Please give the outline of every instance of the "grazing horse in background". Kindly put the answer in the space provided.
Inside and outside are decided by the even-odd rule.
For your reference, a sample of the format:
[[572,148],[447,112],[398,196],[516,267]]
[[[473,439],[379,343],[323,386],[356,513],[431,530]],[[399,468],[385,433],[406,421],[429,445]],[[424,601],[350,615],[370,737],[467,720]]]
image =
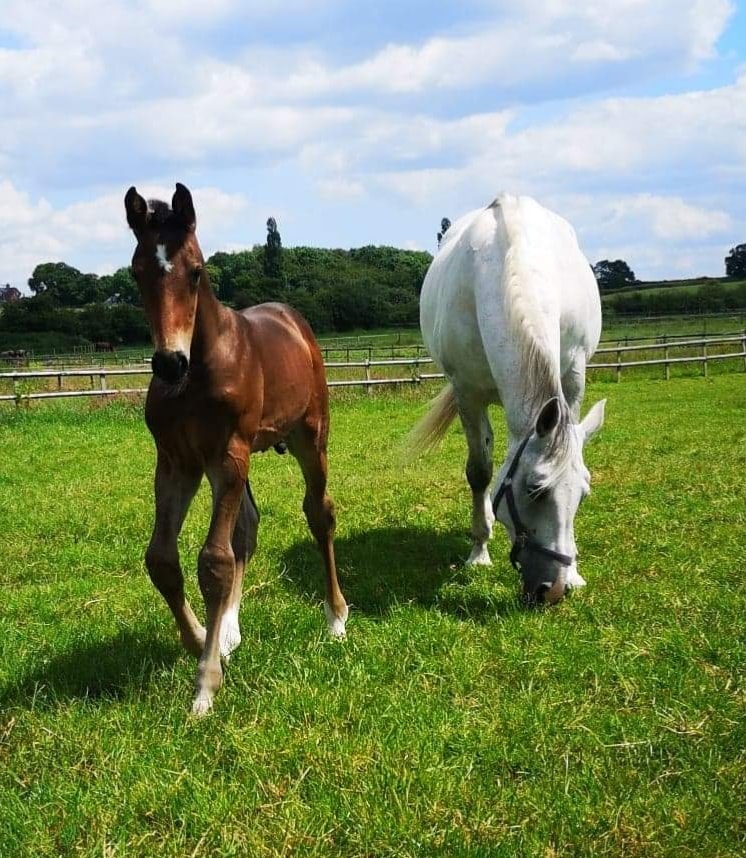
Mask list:
[[[239,313],[222,306],[212,291],[195,231],[196,219],[191,193],[178,183],[170,206],[160,201],[147,202],[132,186],[125,196],[126,216],[138,242],[131,262],[154,339],[153,376],[145,406],[145,418],[158,450],[155,477],[155,525],[145,560],[150,577],[173,613],[185,648],[199,658],[193,714],[207,713],[222,682],[221,654],[226,659],[241,640],[238,619],[245,566],[255,550],[259,517],[247,478],[250,454],[285,444],[301,465],[306,487],[303,509],[326,566],[326,616],[332,636],[344,637],[348,610],[337,580],[333,543],[335,523],[334,505],[327,493],[328,392],[322,356],[309,325],[293,308],[276,303],[258,305]],[[206,609],[206,629],[201,626],[186,599],[176,540],[190,503],[205,473],[211,486],[213,505],[208,535],[198,559],[198,578]]]
[[[412,450],[419,451],[437,443],[458,413],[469,445],[466,475],[473,495],[471,564],[490,564],[487,546],[497,516],[512,539],[511,562],[521,572],[524,599],[530,603],[559,601],[568,589],[585,583],[578,573],[573,523],[579,503],[590,491],[590,475],[583,462],[582,446],[603,424],[605,400],[596,404],[582,422],[578,422],[584,392],[586,363],[597,347],[601,328],[601,309],[597,283],[570,224],[530,198],[501,195],[489,206],[464,216],[450,227],[426,275],[421,295],[420,320],[425,345],[450,382],[412,433]],[[493,435],[487,409],[490,403],[503,404],[509,435],[507,454],[491,498],[489,488],[493,471]]]

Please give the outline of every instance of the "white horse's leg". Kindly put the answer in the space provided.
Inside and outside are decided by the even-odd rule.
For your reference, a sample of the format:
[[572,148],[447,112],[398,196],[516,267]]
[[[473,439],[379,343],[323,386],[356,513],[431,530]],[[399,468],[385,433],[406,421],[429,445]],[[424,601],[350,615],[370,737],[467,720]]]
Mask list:
[[472,491],[472,525],[471,530],[473,545],[467,564],[484,565],[491,565],[487,544],[491,536],[494,517],[491,506],[490,493],[490,486],[493,470],[493,434],[485,405],[472,403],[459,398],[458,407],[468,446],[468,455],[466,469],[466,476]]
[[[582,351],[577,354],[575,359],[565,372],[561,379],[562,390],[575,422],[579,421],[581,407],[584,395],[586,376],[586,357]],[[567,587],[572,590],[587,585],[585,580],[578,572],[575,564],[568,571],[566,581]]]

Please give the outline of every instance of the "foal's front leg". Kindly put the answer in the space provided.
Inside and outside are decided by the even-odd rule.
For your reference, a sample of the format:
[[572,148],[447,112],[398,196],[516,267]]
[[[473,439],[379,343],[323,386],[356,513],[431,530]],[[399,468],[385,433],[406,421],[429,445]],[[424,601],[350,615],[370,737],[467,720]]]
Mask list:
[[164,457],[159,454],[155,474],[155,520],[153,532],[145,557],[146,566],[152,582],[163,596],[176,620],[182,643],[187,650],[197,657],[202,654],[205,638],[205,631],[194,614],[185,596],[184,581],[179,558],[177,541],[188,507],[199,485],[202,475],[199,469],[176,468]]
[[207,539],[200,553],[198,563],[198,578],[206,609],[206,641],[199,664],[196,682],[196,693],[192,709],[194,715],[205,715],[212,706],[214,696],[222,683],[222,670],[220,660],[220,634],[223,617],[230,603],[236,575],[236,561],[232,541],[238,517],[246,479],[249,450],[247,445],[238,439],[232,439],[222,460],[207,466],[207,473],[213,493],[213,513]]

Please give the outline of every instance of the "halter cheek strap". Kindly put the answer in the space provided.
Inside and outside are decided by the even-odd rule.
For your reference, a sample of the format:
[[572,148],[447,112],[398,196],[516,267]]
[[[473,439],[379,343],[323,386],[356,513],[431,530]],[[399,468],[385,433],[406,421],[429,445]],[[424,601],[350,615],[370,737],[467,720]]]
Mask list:
[[520,553],[527,550],[547,556],[565,566],[571,566],[574,562],[574,557],[555,551],[544,546],[533,539],[528,529],[522,521],[518,511],[512,486],[515,473],[522,455],[531,437],[529,434],[521,443],[495,496],[492,505],[495,516],[501,501],[504,496],[515,531],[515,538],[510,553],[510,562],[516,570],[520,569]]

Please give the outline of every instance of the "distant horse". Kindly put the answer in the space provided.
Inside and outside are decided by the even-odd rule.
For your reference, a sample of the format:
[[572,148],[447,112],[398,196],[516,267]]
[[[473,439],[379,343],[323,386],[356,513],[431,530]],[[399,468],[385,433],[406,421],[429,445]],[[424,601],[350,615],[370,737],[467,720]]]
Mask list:
[[[145,419],[156,443],[155,526],[145,559],[151,579],[168,604],[176,620],[184,647],[199,658],[193,714],[207,713],[222,682],[221,655],[226,658],[241,641],[238,618],[245,566],[255,550],[259,515],[247,479],[250,455],[284,443],[300,463],[306,486],[303,509],[326,566],[326,616],[332,636],[344,637],[348,609],[337,581],[333,543],[335,523],[334,506],[326,491],[327,477],[328,393],[322,356],[309,325],[293,308],[280,304],[263,304],[238,313],[221,305],[212,291],[195,231],[196,219],[191,193],[178,183],[170,207],[161,201],[146,202],[132,186],[125,196],[126,216],[138,242],[131,262],[151,329],[155,349],[152,359],[153,376],[145,406]],[[206,607],[206,630],[199,623],[185,597],[177,541],[188,507],[205,473],[212,488],[213,506],[208,535],[198,559],[198,579]]]
[[7,350],[0,353],[0,359],[12,364],[19,365],[27,360],[27,352],[23,349],[15,349],[13,350]]
[[[603,424],[605,400],[596,404],[582,422],[578,422],[584,393],[586,363],[597,347],[601,328],[601,310],[597,283],[570,224],[529,198],[501,195],[489,206],[464,216],[450,227],[428,271],[422,288],[420,320],[424,342],[450,382],[412,433],[412,448],[417,451],[436,444],[458,413],[469,445],[466,475],[472,491],[472,549],[468,564],[490,564],[487,547],[495,517],[503,523],[512,541],[511,562],[521,573],[525,601],[556,603],[569,588],[585,584],[578,572],[573,524],[577,508],[590,489],[590,475],[583,462],[582,446]],[[507,456],[500,470],[491,503],[489,488],[493,471],[493,435],[486,408],[492,403],[503,404],[509,433]]]
[[111,342],[105,341],[101,341],[94,344],[94,352],[114,352],[115,350],[114,346]]

